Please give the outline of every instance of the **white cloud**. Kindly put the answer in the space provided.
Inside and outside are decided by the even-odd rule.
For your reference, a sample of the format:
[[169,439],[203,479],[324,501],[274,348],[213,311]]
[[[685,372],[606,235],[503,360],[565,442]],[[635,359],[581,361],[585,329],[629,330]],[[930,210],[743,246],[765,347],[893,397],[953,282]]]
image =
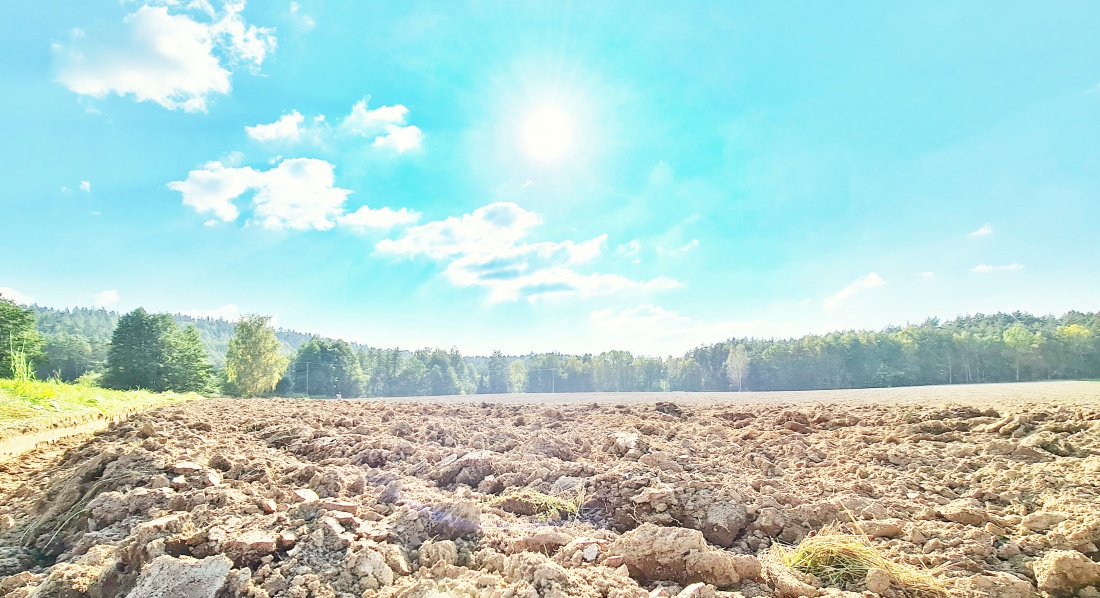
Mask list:
[[233,167],[238,166],[243,162],[244,156],[242,152],[234,150],[225,155],[219,162],[224,165]]
[[364,206],[351,213],[345,213],[344,203],[352,191],[335,186],[334,165],[323,160],[311,158],[294,158],[280,161],[275,167],[265,171],[247,167],[227,168],[219,162],[212,162],[189,172],[186,180],[167,183],[169,188],[181,193],[183,203],[201,214],[210,213],[216,217],[203,223],[212,227],[220,222],[234,222],[240,215],[241,198],[251,193],[252,216],[248,222],[272,229],[305,229],[328,230],[337,225],[359,230],[391,228],[415,223],[421,215],[404,207],[397,210],[387,207],[374,209]]
[[253,215],[250,221],[266,228],[277,229],[285,228],[326,230],[333,227],[337,219],[344,214],[343,206],[350,191],[335,186],[334,166],[326,161],[312,158],[294,158],[283,161],[268,171],[257,171],[250,167],[226,168],[218,163],[209,164],[203,169],[190,171],[185,181],[175,181],[168,184],[169,188],[180,192],[183,196],[183,203],[202,213],[210,212],[227,223],[236,220],[240,212],[234,201],[248,192],[253,192],[252,202]]
[[358,102],[353,106],[350,114],[340,123],[339,128],[344,133],[365,137],[374,137],[372,146],[391,149],[399,153],[419,149],[424,136],[421,130],[415,126],[406,126],[406,119],[409,109],[402,105],[384,106],[374,109],[367,109],[368,98]]
[[[53,44],[58,68],[57,80],[75,93],[100,98],[114,93],[120,96],[131,95],[137,101],[151,101],[169,109],[182,109],[189,112],[206,111],[208,98],[215,94],[228,94],[231,89],[231,73],[223,64],[257,70],[267,55],[276,48],[276,40],[271,30],[246,24],[240,14],[246,3],[242,0],[226,0],[220,18],[207,2],[192,2],[184,6],[174,1],[162,1],[160,6],[143,6],[123,19],[121,31],[104,31],[92,37],[80,29],[72,31],[67,44]],[[199,14],[180,14],[169,11],[181,9]]]
[[396,210],[387,207],[372,209],[366,206],[362,206],[354,212],[343,215],[337,220],[340,225],[359,230],[376,229],[389,229],[394,227],[414,224],[421,217],[420,213],[403,208]]
[[[468,286],[479,286],[489,290],[489,300],[494,302],[509,301],[524,299],[531,301],[546,297],[577,295],[584,298],[630,292],[651,292],[668,290],[681,287],[681,282],[661,276],[648,280],[632,280],[620,275],[603,273],[581,274],[570,268],[562,267],[554,267],[541,270],[535,270],[512,279],[474,278],[469,281]],[[449,267],[448,276],[455,284],[463,285],[462,278],[454,275]]]
[[415,126],[408,126],[400,127],[391,125],[386,127],[387,135],[376,137],[371,146],[390,149],[398,153],[402,153],[418,150],[421,146],[424,136],[420,129]]
[[971,272],[980,273],[988,273],[996,271],[1012,271],[1021,270],[1025,267],[1018,263],[1014,263],[1006,265],[994,265],[980,264],[971,269]]
[[297,110],[289,114],[284,115],[271,124],[262,124],[244,127],[248,136],[260,142],[287,141],[297,141],[301,135],[300,126],[305,119]]
[[368,98],[353,105],[350,113],[335,126],[328,124],[323,114],[313,117],[307,124],[305,117],[296,110],[272,123],[245,127],[248,136],[260,142],[276,142],[291,143],[301,141],[324,147],[336,137],[371,138],[371,146],[401,154],[420,149],[425,136],[421,128],[405,123],[410,110],[402,105],[384,106],[374,109],[367,109]]
[[253,219],[266,228],[277,229],[281,228],[325,230],[331,228],[335,219],[343,214],[343,205],[350,190],[335,187],[334,165],[322,160],[306,158],[286,159],[271,170],[257,173],[253,203],[255,209]]
[[934,278],[935,275],[934,272],[929,271],[925,271],[920,273],[920,277],[927,280],[930,279]]
[[86,193],[90,193],[91,189],[91,183],[88,181],[81,181],[79,185],[80,190],[86,192]]
[[824,310],[829,311],[837,308],[855,296],[867,290],[885,285],[887,282],[880,276],[876,273],[872,272],[857,279],[832,296],[827,297],[824,301]]
[[691,241],[684,245],[670,250],[659,246],[657,248],[657,252],[661,254],[675,257],[688,252],[698,247],[700,241],[694,237]]
[[681,283],[661,276],[647,281],[634,281],[618,275],[601,273],[581,274],[574,267],[590,262],[601,254],[606,234],[580,243],[572,241],[527,243],[523,241],[533,227],[541,223],[541,216],[509,202],[500,202],[481,207],[468,214],[410,228],[399,238],[382,240],[374,246],[379,253],[408,257],[422,256],[448,263],[444,276],[456,286],[486,288],[491,301],[527,300],[556,295],[596,296],[629,291],[653,291],[679,287]]
[[991,224],[987,223],[976,230],[971,232],[968,236],[989,236],[993,234],[993,228]]
[[[459,255],[451,261],[445,272],[446,277],[457,286],[480,286],[489,289],[491,301],[513,300],[555,293],[577,293],[583,296],[609,294],[632,288],[642,288],[645,283],[637,283],[620,276],[604,274],[581,275],[570,267],[589,262],[599,256],[607,235],[600,236],[580,243],[574,241],[529,243],[500,248],[488,253],[479,252]],[[665,281],[651,281],[653,287],[664,285]]]
[[93,299],[94,305],[104,307],[119,302],[119,294],[117,290],[104,290],[94,295]]
[[464,254],[476,255],[481,254],[490,255],[513,248],[517,241],[525,237],[530,229],[542,222],[541,217],[510,202],[489,204],[461,217],[450,217],[441,221],[435,221],[411,228],[399,240],[387,239],[377,243],[376,248],[383,253],[412,257],[422,255],[435,259],[441,259]]
[[301,12],[301,8],[298,2],[291,2],[290,5],[289,10],[291,18],[298,28],[304,32],[308,32],[312,30],[316,24],[313,18]]
[[210,212],[223,221],[230,222],[238,217],[239,211],[233,200],[250,190],[258,173],[249,167],[239,168],[225,168],[218,162],[205,165],[204,169],[190,171],[185,181],[170,182],[167,186],[183,195],[183,203],[201,213]]
[[35,298],[28,296],[8,287],[0,287],[0,297],[10,300],[18,304],[26,305],[35,304]]
[[639,239],[634,239],[623,244],[620,244],[616,249],[617,254],[629,259],[632,259],[633,263],[639,263],[640,261],[637,256],[638,256],[641,250],[641,245]]
[[367,109],[368,97],[353,105],[351,112],[342,122],[340,126],[343,130],[349,133],[362,136],[371,136],[376,135],[383,131],[389,126],[404,125],[409,110],[403,105],[384,106],[374,109]]
[[709,324],[680,314],[657,305],[644,304],[620,310],[610,308],[592,312],[589,317],[590,324],[597,330],[609,337],[608,341],[613,344],[629,342],[630,346],[652,353],[681,353],[704,343],[711,343],[734,337],[748,336],[759,332],[762,324],[754,321],[726,321]]
[[69,187],[65,186],[61,186],[60,190],[61,190],[62,193],[69,193],[70,191]]
[[212,319],[220,319],[232,322],[240,319],[241,312],[237,306],[233,304],[229,304],[210,310],[193,310],[180,312],[184,315],[197,319],[209,318]]
[[[277,44],[273,29],[258,27],[246,24],[240,16],[245,6],[245,0],[226,0],[224,4],[225,12],[224,16],[210,27],[215,36],[226,49],[230,63],[242,64],[254,72],[258,71],[267,55],[276,49]],[[213,10],[209,15],[214,16]]]

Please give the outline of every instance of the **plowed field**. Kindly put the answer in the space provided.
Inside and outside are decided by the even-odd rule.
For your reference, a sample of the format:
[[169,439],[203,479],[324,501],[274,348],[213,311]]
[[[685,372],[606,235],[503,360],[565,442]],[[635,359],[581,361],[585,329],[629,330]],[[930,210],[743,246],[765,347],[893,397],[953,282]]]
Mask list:
[[[0,596],[91,596],[415,597],[880,596],[1100,596],[1100,383],[1055,383],[766,394],[640,394],[488,396],[394,401],[203,400],[147,411],[91,437],[72,438],[0,463]],[[781,548],[837,534],[935,581],[919,588],[891,567],[844,564],[842,578],[790,568]]]

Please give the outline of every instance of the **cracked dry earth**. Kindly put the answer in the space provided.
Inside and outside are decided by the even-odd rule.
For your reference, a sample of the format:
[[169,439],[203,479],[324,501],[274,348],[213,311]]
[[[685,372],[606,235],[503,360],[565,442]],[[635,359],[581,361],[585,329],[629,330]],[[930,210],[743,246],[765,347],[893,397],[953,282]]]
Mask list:
[[[952,596],[1100,596],[1100,396],[1088,392],[1071,400],[982,400],[893,403],[860,402],[710,403],[534,404],[260,400],[207,400],[153,410],[70,444],[30,453],[0,465],[0,596],[127,597],[503,597],[793,596],[904,597],[910,591],[874,573],[839,588],[781,566],[772,545],[791,545],[835,522],[858,527],[871,544],[893,561],[931,569]],[[581,506],[576,515],[544,510],[524,499],[500,500],[522,491],[557,496]]]

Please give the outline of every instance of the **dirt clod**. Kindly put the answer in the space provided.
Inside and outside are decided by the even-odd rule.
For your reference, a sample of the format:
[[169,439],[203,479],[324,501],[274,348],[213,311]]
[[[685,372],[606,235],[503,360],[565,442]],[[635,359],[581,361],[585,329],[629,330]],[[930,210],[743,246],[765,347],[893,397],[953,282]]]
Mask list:
[[1095,562],[1077,551],[1055,550],[1048,553],[1034,564],[1035,575],[1039,588],[1058,596],[1070,595],[1079,589],[1100,584],[1100,563]]
[[981,526],[985,524],[988,518],[984,505],[978,500],[971,498],[959,499],[952,501],[940,509],[940,514],[949,521],[965,525],[977,526]]
[[611,554],[622,556],[622,563],[629,569],[631,576],[645,580],[670,580],[685,584],[702,582],[721,587],[731,587],[739,583],[741,579],[758,579],[760,572],[760,564],[754,557],[734,554],[712,548],[705,541],[702,533],[696,530],[682,528],[662,527],[647,523],[621,536],[610,548]]
[[199,560],[183,557],[161,556],[154,560],[148,569],[144,571],[136,587],[128,594],[126,598],[215,598],[226,584],[232,565],[231,561],[223,556],[214,556]]

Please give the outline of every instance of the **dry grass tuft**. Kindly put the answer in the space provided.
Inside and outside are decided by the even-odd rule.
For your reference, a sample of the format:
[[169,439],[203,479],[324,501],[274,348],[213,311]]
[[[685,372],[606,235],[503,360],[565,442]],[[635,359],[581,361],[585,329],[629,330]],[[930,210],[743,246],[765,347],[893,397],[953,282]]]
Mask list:
[[523,515],[536,515],[546,518],[554,518],[575,517],[579,512],[584,500],[583,495],[583,488],[574,499],[566,499],[546,494],[527,488],[516,490],[511,490],[489,502],[491,506],[501,508],[507,511]]
[[915,598],[938,598],[948,596],[948,591],[934,576],[932,571],[919,569],[889,560],[868,542],[865,535],[846,533],[840,525],[826,527],[815,535],[806,537],[794,549],[787,549],[777,544],[774,548],[780,562],[791,569],[813,575],[829,586],[846,589],[856,586],[865,580],[868,572],[874,569],[884,570],[891,578],[893,587]]

